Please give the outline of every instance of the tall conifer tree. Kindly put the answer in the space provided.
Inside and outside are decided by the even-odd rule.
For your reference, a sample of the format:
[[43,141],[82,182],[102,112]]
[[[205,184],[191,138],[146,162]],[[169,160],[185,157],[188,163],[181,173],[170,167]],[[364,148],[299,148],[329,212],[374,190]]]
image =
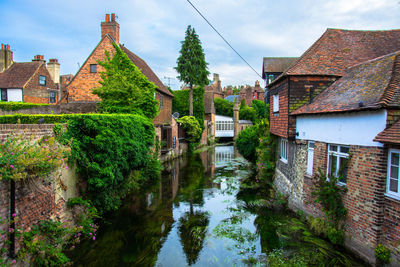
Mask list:
[[193,85],[203,86],[208,84],[208,76],[209,72],[207,69],[207,64],[205,60],[204,52],[199,37],[196,33],[194,28],[189,25],[186,32],[185,40],[181,42],[182,46],[180,51],[180,55],[177,60],[177,67],[174,67],[179,74],[178,79],[188,85],[190,89],[189,96],[189,112],[190,116],[193,116]]

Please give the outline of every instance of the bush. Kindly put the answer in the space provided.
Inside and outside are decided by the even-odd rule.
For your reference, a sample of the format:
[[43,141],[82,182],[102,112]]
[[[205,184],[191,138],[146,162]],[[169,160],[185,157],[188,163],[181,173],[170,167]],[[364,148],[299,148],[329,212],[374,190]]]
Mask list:
[[249,120],[254,124],[255,124],[259,121],[256,110],[253,108],[249,107],[245,105],[241,105],[239,112],[239,118],[242,120]]
[[6,111],[14,111],[24,109],[29,109],[38,107],[43,106],[49,106],[49,104],[38,104],[34,103],[16,102],[5,102],[1,101],[0,104],[0,109]]
[[388,248],[381,244],[378,244],[376,248],[375,249],[375,255],[377,260],[381,261],[381,263],[389,263],[391,259],[391,252]]
[[[12,115],[6,115],[0,116],[0,124],[18,124],[16,123],[25,124],[38,124],[39,122],[45,124],[61,123],[65,123],[69,118],[74,116],[77,114],[65,114],[61,115],[43,114],[16,114]],[[44,119],[41,121],[39,120]]]
[[[137,188],[141,183],[147,180],[157,178],[144,176],[144,172],[150,164],[159,164],[158,161],[154,163],[151,153],[151,148],[154,143],[155,130],[151,120],[140,115],[116,114],[111,115],[97,114],[89,115],[78,115],[71,118],[68,122],[67,131],[64,135],[65,139],[73,138],[71,159],[76,161],[77,165],[77,171],[83,179],[87,181],[87,196],[101,213],[117,209],[121,204],[122,199],[133,189]],[[147,175],[158,175],[159,173],[154,173],[146,172]]]
[[257,157],[256,153],[256,149],[259,145],[258,128],[257,126],[250,126],[240,132],[235,142],[235,146],[236,146],[240,154],[245,158],[250,161],[255,161]]
[[251,106],[256,112],[258,119],[269,119],[269,104],[266,105],[263,101],[257,100],[256,99],[251,102]]
[[202,129],[199,124],[195,117],[191,116],[185,116],[181,118],[178,121],[185,132],[186,135],[185,140],[191,145],[188,147],[192,149],[195,145],[199,143],[201,138],[202,133]]

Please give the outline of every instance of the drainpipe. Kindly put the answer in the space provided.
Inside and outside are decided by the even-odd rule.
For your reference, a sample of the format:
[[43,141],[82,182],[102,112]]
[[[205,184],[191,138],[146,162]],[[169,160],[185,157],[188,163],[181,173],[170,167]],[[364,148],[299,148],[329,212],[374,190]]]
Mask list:
[[15,225],[13,214],[15,214],[15,181],[13,180],[10,181],[11,186],[10,195],[10,218],[12,221],[11,225],[10,223],[10,228],[14,229],[14,230],[11,234],[10,232],[10,247],[9,254],[10,258],[15,258]]

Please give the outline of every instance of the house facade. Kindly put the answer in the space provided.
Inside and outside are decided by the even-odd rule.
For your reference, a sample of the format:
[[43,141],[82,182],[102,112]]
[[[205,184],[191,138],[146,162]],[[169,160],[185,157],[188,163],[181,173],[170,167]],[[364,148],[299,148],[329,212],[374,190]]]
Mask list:
[[59,64],[57,59],[50,59],[50,61],[47,65],[43,55],[39,55],[35,56],[32,62],[13,62],[13,54],[9,45],[2,44],[2,48],[0,51],[0,79],[1,101],[14,102],[44,103],[47,104],[56,104],[59,99],[59,84],[56,84],[55,79],[59,78]]
[[93,89],[100,86],[101,73],[105,69],[97,63],[106,59],[105,51],[108,51],[112,56],[115,52],[114,44],[118,45],[127,55],[130,59],[141,71],[148,79],[156,85],[156,90],[155,97],[159,102],[159,114],[154,118],[153,122],[156,128],[157,139],[164,145],[162,150],[166,153],[178,153],[178,145],[173,140],[179,141],[176,132],[171,126],[176,124],[172,120],[172,103],[173,95],[157,76],[145,61],[131,51],[119,42],[120,38],[119,33],[120,29],[120,25],[115,19],[115,14],[106,14],[105,21],[101,23],[101,40],[66,87],[65,102],[72,103],[81,103],[100,102],[98,95],[91,94]]
[[[398,246],[400,242],[400,232],[394,218],[399,218],[395,210],[399,211],[396,199],[386,197],[389,148],[375,137],[389,128],[399,117],[396,95],[398,90],[399,81],[394,71],[398,68],[398,55],[396,51],[400,49],[400,31],[353,31],[329,29],[302,56],[277,78],[268,85],[270,97],[270,121],[271,133],[279,137],[278,159],[275,177],[275,185],[288,196],[290,206],[294,209],[299,209],[314,216],[323,216],[320,206],[316,205],[311,194],[316,181],[316,175],[320,170],[323,175],[333,175],[341,177],[340,184],[349,190],[343,197],[345,205],[348,210],[346,222],[346,237],[345,244],[369,262],[375,262],[374,249],[379,242],[391,248],[398,260]],[[390,225],[391,232],[384,231]],[[385,213],[391,213],[388,217]]]

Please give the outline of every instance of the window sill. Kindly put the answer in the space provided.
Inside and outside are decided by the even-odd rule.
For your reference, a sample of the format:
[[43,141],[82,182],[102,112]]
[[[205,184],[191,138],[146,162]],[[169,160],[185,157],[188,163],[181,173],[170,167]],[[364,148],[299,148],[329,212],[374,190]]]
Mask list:
[[400,202],[400,196],[394,195],[395,194],[385,193],[385,197],[391,199],[389,200],[393,200],[397,202]]
[[280,161],[286,164],[288,163],[288,160],[287,160],[280,158]]

